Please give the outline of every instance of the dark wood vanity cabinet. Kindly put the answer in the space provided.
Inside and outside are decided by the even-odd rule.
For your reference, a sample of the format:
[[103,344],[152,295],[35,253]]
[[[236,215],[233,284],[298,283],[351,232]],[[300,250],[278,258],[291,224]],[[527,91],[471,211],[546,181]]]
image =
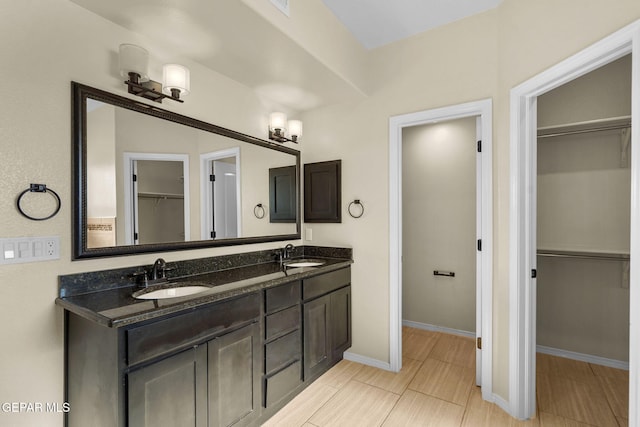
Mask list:
[[301,303],[301,281],[296,281],[265,290],[264,348],[263,407],[269,409],[294,392],[303,383],[302,370],[302,340]]
[[71,313],[67,313],[67,398],[74,409],[67,414],[67,425],[74,426],[176,426],[212,427],[253,425],[260,415],[260,382],[263,356],[260,335],[261,298],[258,292],[234,299],[208,305],[186,313],[129,327],[108,328]]
[[127,392],[128,426],[207,426],[207,347],[205,345],[191,348],[175,355],[133,371],[127,377]]
[[311,278],[303,281],[304,355],[304,376],[305,380],[316,378],[342,358],[344,351],[350,347],[352,342],[351,323],[351,300],[350,269],[347,268]]
[[198,427],[259,426],[305,387],[342,358],[343,353],[351,344],[351,301],[350,266],[226,300],[185,310],[181,313],[117,328],[110,328],[66,311],[66,398],[72,409],[66,416],[66,426],[127,426],[134,427],[191,426]]
[[128,425],[149,427],[164,426],[171,427],[180,425],[217,427],[249,425],[259,414],[259,383],[255,380],[260,374],[259,323],[254,323],[196,346],[177,354],[132,371],[127,376],[127,393]]

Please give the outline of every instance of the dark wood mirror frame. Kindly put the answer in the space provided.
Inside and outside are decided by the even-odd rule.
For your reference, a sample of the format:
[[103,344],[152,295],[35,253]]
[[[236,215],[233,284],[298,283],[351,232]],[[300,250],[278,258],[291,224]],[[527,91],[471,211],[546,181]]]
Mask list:
[[296,162],[296,195],[300,195],[300,152],[286,147],[215,125],[185,116],[128,98],[107,92],[72,81],[72,143],[73,147],[72,170],[72,188],[73,208],[72,221],[73,243],[72,260],[78,260],[102,257],[132,255],[136,254],[216,247],[300,239],[301,233],[301,222],[300,199],[296,196],[296,233],[266,236],[233,238],[217,240],[199,240],[156,244],[128,245],[94,248],[87,248],[87,134],[87,99],[89,98],[158,118],[238,140],[295,156]]

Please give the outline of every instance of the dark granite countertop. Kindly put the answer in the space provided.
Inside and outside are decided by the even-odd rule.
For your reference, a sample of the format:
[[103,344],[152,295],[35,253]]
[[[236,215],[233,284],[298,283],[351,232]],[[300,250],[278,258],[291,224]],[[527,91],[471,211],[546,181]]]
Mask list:
[[204,285],[211,289],[195,294],[174,298],[146,300],[133,298],[132,293],[141,288],[129,283],[122,287],[107,287],[103,289],[92,289],[88,292],[73,294],[65,293],[61,284],[61,296],[56,299],[56,304],[71,312],[108,327],[120,327],[192,309],[196,307],[272,287],[288,282],[321,274],[349,266],[353,261],[349,258],[314,257],[322,259],[326,263],[318,267],[284,268],[277,262],[270,262],[248,265],[172,278],[170,282],[177,282],[181,285]]

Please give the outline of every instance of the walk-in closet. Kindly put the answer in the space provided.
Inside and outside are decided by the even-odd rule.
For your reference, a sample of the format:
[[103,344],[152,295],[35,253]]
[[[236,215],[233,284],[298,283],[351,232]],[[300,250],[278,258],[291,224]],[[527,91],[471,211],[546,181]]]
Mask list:
[[[545,366],[545,354],[586,362],[586,368],[602,385],[607,381],[598,377],[601,366],[615,368],[618,378],[617,391],[602,390],[603,409],[609,409],[617,419],[627,418],[628,390],[629,319],[630,172],[631,136],[631,59],[628,55],[543,95],[538,98],[537,187],[537,336],[538,368]],[[554,377],[560,377],[579,388],[584,379],[556,371]],[[548,381],[539,376],[549,374],[538,369],[538,397],[544,384],[557,383],[557,378]],[[538,398],[539,410],[549,410],[541,406],[557,404],[551,400]],[[581,421],[577,415],[558,414]]]

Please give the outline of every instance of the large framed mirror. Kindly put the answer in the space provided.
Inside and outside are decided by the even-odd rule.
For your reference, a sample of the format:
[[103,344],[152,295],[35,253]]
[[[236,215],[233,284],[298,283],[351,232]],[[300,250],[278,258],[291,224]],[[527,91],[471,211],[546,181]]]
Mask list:
[[[72,115],[73,137],[73,260],[79,259],[288,240],[300,238],[300,152],[283,146],[81,84],[72,81],[73,110]],[[288,222],[271,221],[269,217],[271,194],[270,169],[295,168],[295,179],[291,183],[291,194],[295,194],[295,217]]]

